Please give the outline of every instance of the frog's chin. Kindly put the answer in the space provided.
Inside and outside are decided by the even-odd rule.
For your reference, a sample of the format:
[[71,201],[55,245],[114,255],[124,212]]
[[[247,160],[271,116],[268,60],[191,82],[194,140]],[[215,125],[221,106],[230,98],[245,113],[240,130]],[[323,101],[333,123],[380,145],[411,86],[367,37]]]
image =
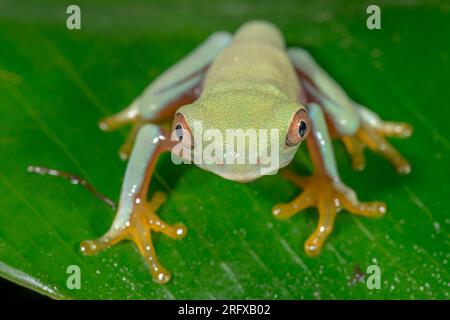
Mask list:
[[263,175],[246,175],[238,174],[240,175],[219,173],[213,172],[217,175],[225,179],[237,182],[243,183],[247,183],[255,180],[261,177]]
[[233,171],[224,170],[224,167],[218,167],[198,166],[205,170],[213,173],[225,179],[242,183],[250,182],[267,175],[276,175],[280,168],[285,167],[291,161],[286,161],[279,166],[273,167],[264,167],[252,168],[251,170]]

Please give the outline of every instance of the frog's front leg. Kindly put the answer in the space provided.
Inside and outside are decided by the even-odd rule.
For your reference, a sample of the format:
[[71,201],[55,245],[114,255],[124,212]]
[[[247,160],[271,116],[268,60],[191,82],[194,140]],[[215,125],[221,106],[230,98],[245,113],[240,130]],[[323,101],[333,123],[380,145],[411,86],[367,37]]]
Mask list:
[[206,71],[209,65],[218,54],[228,45],[231,40],[231,34],[227,32],[215,32],[200,45],[189,54],[163,73],[146,87],[142,94],[138,97],[126,108],[118,113],[100,120],[99,126],[103,130],[110,131],[132,122],[133,126],[125,142],[120,149],[119,154],[122,159],[126,159],[131,151],[136,136],[142,126],[148,123],[154,123],[159,124],[168,120],[172,120],[177,109],[182,106],[191,103],[197,99],[201,92],[203,79]]
[[367,147],[380,154],[390,162],[399,173],[406,174],[412,170],[408,161],[387,141],[387,137],[408,138],[412,132],[412,127],[406,123],[398,122],[389,122],[381,120],[373,111],[354,102],[345,92],[334,79],[323,70],[306,50],[299,48],[288,49],[289,56],[297,71],[302,87],[306,91],[305,95],[308,102],[315,101],[322,107],[333,130],[333,134],[340,138],[351,156],[354,169],[361,170],[365,167],[364,148]]
[[166,283],[170,278],[170,274],[162,267],[157,258],[151,237],[151,231],[160,232],[174,239],[178,239],[186,236],[186,228],[180,224],[170,225],[159,218],[156,212],[165,199],[164,193],[156,192],[150,201],[147,201],[148,188],[158,157],[162,152],[171,150],[173,145],[170,140],[170,136],[155,125],[147,124],[141,128],[137,136],[136,142],[127,166],[125,177],[122,187],[118,211],[114,220],[108,232],[98,239],[81,242],[81,249],[84,254],[94,254],[111,246],[123,240],[130,240],[135,243],[150,270],[154,281],[158,283]]
[[383,216],[386,211],[386,205],[381,202],[371,202],[367,203],[359,202],[355,193],[352,189],[346,186],[340,179],[335,162],[333,150],[326,123],[322,110],[317,104],[313,103],[308,106],[309,114],[312,124],[311,134],[307,137],[307,145],[314,167],[314,172],[312,176],[308,177],[300,177],[289,171],[284,172],[285,177],[304,191],[290,203],[276,205],[273,209],[273,214],[280,219],[285,219],[290,217],[304,209],[310,207],[317,207],[319,215],[318,225],[312,234],[307,240],[304,247],[307,254],[313,256],[319,254],[324,243],[327,237],[332,231],[336,215],[339,210],[344,209],[354,214],[369,217],[378,217]]

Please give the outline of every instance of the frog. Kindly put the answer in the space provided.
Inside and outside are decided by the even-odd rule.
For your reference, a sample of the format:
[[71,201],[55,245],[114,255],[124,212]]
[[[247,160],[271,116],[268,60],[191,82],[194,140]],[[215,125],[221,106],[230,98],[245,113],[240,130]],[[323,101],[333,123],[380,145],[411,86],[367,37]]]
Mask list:
[[[304,251],[309,256],[318,256],[332,230],[337,214],[342,210],[361,217],[379,218],[386,214],[387,206],[383,201],[361,202],[354,190],[343,182],[339,174],[333,150],[332,139],[341,140],[352,161],[352,166],[359,171],[365,167],[364,148],[368,148],[386,158],[399,174],[410,174],[411,164],[386,140],[391,137],[408,138],[412,133],[412,127],[408,123],[384,121],[371,109],[351,99],[341,86],[318,64],[306,49],[298,47],[287,48],[280,29],[268,21],[253,20],[244,24],[233,34],[226,31],[215,32],[190,53],[156,78],[125,109],[100,121],[99,125],[102,130],[111,131],[128,124],[132,126],[129,135],[119,151],[120,157],[128,161],[115,217],[109,230],[100,238],[80,242],[81,251],[87,255],[96,254],[124,240],[128,240],[135,244],[149,270],[154,283],[165,284],[171,279],[171,275],[158,259],[151,234],[159,232],[173,239],[181,239],[187,235],[187,228],[181,223],[170,224],[159,217],[157,211],[167,198],[166,194],[156,190],[148,200],[149,188],[159,156],[168,151],[172,157],[195,165],[220,177],[240,183],[246,183],[280,171],[281,175],[302,191],[290,202],[273,205],[272,214],[276,219],[285,220],[311,207],[318,208],[318,224],[304,243]],[[192,153],[205,151],[206,146],[219,148],[219,140],[213,141],[195,133],[195,123],[224,135],[228,129],[257,130],[276,130],[275,139],[262,139],[266,147],[252,148],[247,144],[239,154],[234,147],[215,156],[215,161],[192,161]],[[302,176],[287,168],[304,140],[313,168],[311,176]],[[278,155],[267,169],[266,153]],[[207,140],[211,143],[205,146],[202,140]],[[242,161],[225,161],[231,159]]]

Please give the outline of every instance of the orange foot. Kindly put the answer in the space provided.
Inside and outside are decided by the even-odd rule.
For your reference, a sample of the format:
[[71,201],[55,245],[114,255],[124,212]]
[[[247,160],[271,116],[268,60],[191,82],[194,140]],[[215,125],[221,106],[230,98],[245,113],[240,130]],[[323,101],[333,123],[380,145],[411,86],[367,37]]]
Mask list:
[[367,123],[362,123],[356,134],[352,136],[344,136],[341,138],[352,159],[352,165],[355,170],[362,170],[365,166],[364,149],[367,145],[372,151],[379,153],[391,163],[399,174],[409,174],[411,170],[411,164],[384,138],[387,137],[408,138],[412,133],[412,128],[409,124],[397,122],[380,121],[376,126],[372,126]]
[[384,215],[386,211],[386,205],[382,202],[369,202],[365,203],[359,202],[354,191],[346,186],[342,182],[332,180],[329,176],[316,174],[309,177],[300,177],[290,171],[285,171],[282,175],[304,191],[289,203],[275,205],[272,211],[275,217],[282,219],[286,219],[294,215],[304,209],[310,207],[318,207],[319,219],[318,226],[305,243],[304,248],[306,253],[311,256],[315,256],[319,254],[327,237],[332,231],[336,215],[342,208],[354,214],[369,217],[380,217]]
[[170,273],[159,263],[151,238],[151,231],[160,232],[173,239],[181,239],[186,235],[187,231],[185,226],[180,224],[169,225],[158,217],[155,212],[165,200],[166,196],[161,192],[156,192],[150,202],[143,202],[135,206],[129,220],[124,223],[124,227],[120,228],[113,227],[103,236],[95,240],[90,240],[84,241],[80,244],[81,250],[84,254],[89,255],[95,254],[123,240],[130,240],[135,243],[149,268],[153,279],[157,283],[162,284],[167,283],[170,279]]

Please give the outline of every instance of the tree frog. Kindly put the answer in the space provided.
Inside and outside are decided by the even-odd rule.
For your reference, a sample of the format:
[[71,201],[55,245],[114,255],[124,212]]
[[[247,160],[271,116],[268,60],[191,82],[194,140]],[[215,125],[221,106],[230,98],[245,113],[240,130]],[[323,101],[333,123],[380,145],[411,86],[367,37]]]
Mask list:
[[[122,158],[129,158],[122,187],[118,209],[109,231],[98,239],[83,241],[80,248],[84,254],[94,254],[123,240],[134,242],[148,267],[154,281],[161,284],[169,281],[171,274],[159,263],[150,233],[160,232],[173,239],[183,238],[187,231],[183,224],[169,224],[161,219],[156,212],[166,198],[162,192],[155,192],[151,200],[147,199],[148,189],[159,155],[164,152],[174,152],[176,146],[182,144],[185,149],[202,152],[205,145],[198,141],[193,130],[195,122],[224,134],[227,129],[277,129],[279,139],[267,141],[266,149],[245,147],[247,154],[241,163],[228,163],[224,161],[196,163],[199,167],[225,178],[239,182],[253,181],[265,174],[261,160],[269,148],[278,155],[277,164],[270,173],[288,165],[301,144],[305,140],[314,168],[312,176],[304,177],[283,169],[283,175],[303,191],[289,203],[276,204],[271,212],[277,219],[286,219],[309,207],[317,207],[319,215],[317,227],[305,242],[304,249],[309,256],[317,256],[332,229],[338,211],[342,209],[359,216],[378,217],[385,215],[386,205],[381,202],[360,202],[353,190],[341,181],[333,153],[331,136],[342,140],[351,157],[355,169],[363,169],[365,164],[363,150],[366,146],[384,156],[400,174],[408,174],[412,167],[386,139],[386,137],[409,137],[413,130],[407,123],[386,122],[368,108],[353,101],[337,83],[320,67],[306,50],[301,48],[286,48],[283,37],[275,25],[262,21],[250,21],[240,27],[233,35],[227,32],[215,32],[197,48],[158,77],[124,110],[99,122],[102,130],[112,130],[129,123],[134,125],[120,152]],[[223,156],[243,157],[232,149]],[[172,122],[172,130],[163,125]],[[247,163],[250,158],[257,160]]]

